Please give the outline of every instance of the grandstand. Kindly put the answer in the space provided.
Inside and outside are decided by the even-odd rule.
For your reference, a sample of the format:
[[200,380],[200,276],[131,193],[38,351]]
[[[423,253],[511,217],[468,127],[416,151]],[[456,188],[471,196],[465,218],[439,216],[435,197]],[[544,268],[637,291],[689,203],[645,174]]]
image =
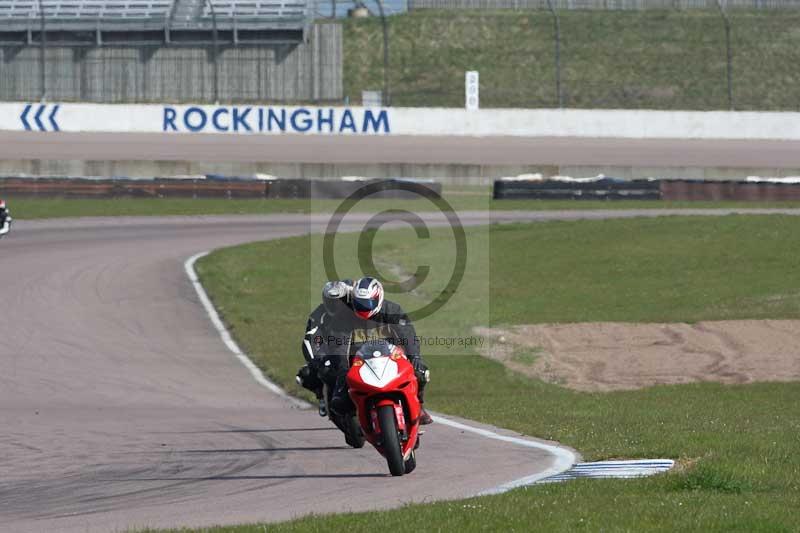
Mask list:
[[0,0],[0,44],[32,44],[41,37],[41,25],[44,18],[46,41],[63,45],[106,45],[118,43],[129,44],[133,39],[138,44],[168,44],[172,42],[211,42],[215,26],[218,41],[231,43],[302,42],[305,38],[313,16],[307,0],[11,0]]
[[0,0],[0,101],[81,101],[119,103],[152,102],[288,103],[341,101],[342,97],[342,37],[341,24],[313,24],[312,0]]

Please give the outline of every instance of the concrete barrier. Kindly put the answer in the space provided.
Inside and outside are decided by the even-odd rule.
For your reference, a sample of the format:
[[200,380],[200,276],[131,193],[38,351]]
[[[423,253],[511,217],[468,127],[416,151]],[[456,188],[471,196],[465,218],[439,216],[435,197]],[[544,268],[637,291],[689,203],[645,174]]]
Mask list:
[[721,139],[800,140],[800,113],[756,112],[720,112],[621,110],[488,109],[476,111],[436,108],[397,108],[375,109],[355,107],[227,106],[65,104],[52,103],[1,103],[0,108],[0,131],[124,132],[188,134],[212,133],[262,135],[290,134],[321,135],[482,136],[620,138],[643,139]]

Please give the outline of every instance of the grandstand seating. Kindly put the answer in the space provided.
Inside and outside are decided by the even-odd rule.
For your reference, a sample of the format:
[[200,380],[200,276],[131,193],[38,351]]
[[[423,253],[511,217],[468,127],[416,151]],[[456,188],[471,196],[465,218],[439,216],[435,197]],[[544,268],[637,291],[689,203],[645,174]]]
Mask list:
[[[248,17],[249,18],[280,18],[291,17],[293,18],[305,16],[307,6],[305,1],[291,1],[257,0],[252,1],[238,0],[221,1],[213,0],[213,7],[217,17],[226,18]],[[207,2],[204,2],[203,16],[211,16],[210,9]]]
[[[160,17],[165,19],[172,5],[173,0],[141,0],[131,1],[97,0],[42,0],[43,9],[47,17],[51,19],[103,19],[108,18],[147,19]],[[7,18],[15,19],[36,18],[40,17],[38,0],[7,0],[0,3],[0,19]]]
[[[46,19],[55,25],[68,24],[73,30],[76,23],[84,22],[88,28],[95,28],[98,22],[146,21],[150,22],[173,23],[177,26],[187,28],[195,25],[199,28],[205,28],[213,16],[208,0],[41,0]],[[241,19],[251,21],[304,21],[309,15],[308,0],[212,0],[214,13],[218,21],[223,23]],[[3,0],[0,4],[0,32],[10,24],[39,22],[39,0]]]
[[[180,30],[207,30],[211,25],[214,14],[220,29],[239,27],[254,29],[301,29],[308,25],[311,12],[308,4],[313,0],[213,0],[213,15],[208,0],[41,0],[48,31],[72,31],[84,29],[93,30],[105,26],[134,31],[152,29],[156,27]],[[37,30],[40,18],[40,0],[0,0],[0,33],[25,29]]]

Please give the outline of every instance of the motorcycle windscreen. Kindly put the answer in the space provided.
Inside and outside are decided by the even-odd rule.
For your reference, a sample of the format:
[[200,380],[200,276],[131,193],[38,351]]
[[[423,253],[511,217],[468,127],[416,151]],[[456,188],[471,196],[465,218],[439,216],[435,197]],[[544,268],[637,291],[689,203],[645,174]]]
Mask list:
[[384,388],[399,376],[399,368],[397,362],[388,357],[374,357],[365,360],[364,364],[359,369],[359,375],[364,383],[377,388]]

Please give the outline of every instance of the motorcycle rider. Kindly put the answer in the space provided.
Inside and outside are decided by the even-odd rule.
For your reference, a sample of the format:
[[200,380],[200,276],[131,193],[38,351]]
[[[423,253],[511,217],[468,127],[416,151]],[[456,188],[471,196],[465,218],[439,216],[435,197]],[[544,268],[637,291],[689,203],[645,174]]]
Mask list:
[[11,220],[10,212],[4,200],[0,199],[0,229],[3,229],[7,221],[10,222]]
[[319,370],[320,358],[324,351],[325,340],[348,327],[342,323],[349,321],[352,314],[350,303],[350,295],[352,291],[353,281],[349,279],[339,281],[328,281],[322,288],[322,303],[314,309],[308,318],[301,349],[306,363],[297,373],[296,380],[300,385],[314,393],[320,402],[320,410],[324,410],[323,399],[323,384],[318,375]]
[[[384,288],[380,281],[372,277],[363,277],[353,284],[350,301],[353,312],[351,324],[342,337],[327,341],[329,350],[335,344],[345,347],[345,352],[348,356],[356,353],[363,344],[371,340],[386,340],[403,348],[416,373],[419,385],[419,403],[424,404],[424,390],[430,375],[428,368],[421,356],[419,341],[414,327],[407,315],[400,305],[384,298]],[[338,410],[348,410],[354,408],[347,393],[347,386],[345,378],[346,368],[338,377],[332,400],[332,408]],[[423,407],[420,418],[420,424],[430,424],[433,420]]]

